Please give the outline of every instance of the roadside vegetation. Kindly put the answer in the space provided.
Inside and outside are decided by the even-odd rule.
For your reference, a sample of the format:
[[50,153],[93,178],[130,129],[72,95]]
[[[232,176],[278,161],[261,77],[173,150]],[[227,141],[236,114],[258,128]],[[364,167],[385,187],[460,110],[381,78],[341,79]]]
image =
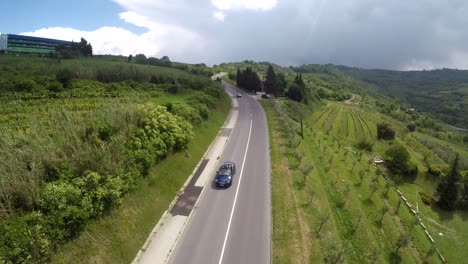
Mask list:
[[[326,263],[441,263],[443,258],[449,262],[462,263],[467,256],[464,250],[466,222],[465,199],[468,195],[466,134],[456,130],[422,112],[411,109],[379,93],[375,86],[359,80],[342,72],[340,68],[332,65],[307,65],[299,67],[283,68],[273,65],[274,70],[285,74],[287,83],[291,84],[298,75],[304,80],[306,94],[317,96],[316,100],[295,102],[282,97],[262,102],[268,116],[272,165],[273,237],[273,263],[314,263],[319,260]],[[260,63],[246,61],[235,66],[247,65],[266,80],[270,68]],[[224,71],[229,70],[230,65],[220,65]]]
[[[0,242],[0,262],[22,263],[50,262],[52,255],[64,245],[85,233],[93,237],[92,228],[110,214],[120,215],[112,210],[130,202],[141,193],[159,191],[150,187],[159,186],[163,195],[148,196],[162,200],[151,211],[161,215],[161,208],[166,208],[201,155],[199,149],[191,144],[194,137],[201,138],[195,133],[205,133],[212,136],[217,132],[228,109],[219,107],[227,98],[219,85],[205,77],[174,69],[94,58],[66,59],[6,56],[0,56],[0,156]],[[194,147],[196,161],[189,159],[184,175],[178,173],[172,181],[154,172],[154,166],[171,157],[183,154],[190,157],[190,146]],[[133,231],[137,236],[134,246],[142,244],[157,216],[153,215],[152,221],[140,214],[135,220],[147,223]],[[125,249],[127,262],[130,255],[136,255],[137,248]],[[101,250],[108,252],[116,245],[108,245]],[[110,232],[102,235],[106,241],[113,236]],[[205,148],[209,145],[209,141],[200,140]],[[121,255],[113,255],[112,260],[120,259]],[[142,208],[132,207],[137,212]],[[123,218],[113,218],[117,222]]]

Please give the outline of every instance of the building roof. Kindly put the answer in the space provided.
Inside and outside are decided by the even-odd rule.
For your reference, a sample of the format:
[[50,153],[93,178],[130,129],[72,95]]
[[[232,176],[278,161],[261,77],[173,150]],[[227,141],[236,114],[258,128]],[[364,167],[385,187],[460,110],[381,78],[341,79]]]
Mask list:
[[20,35],[10,34],[6,34],[10,40],[11,39],[21,40],[30,41],[43,42],[55,44],[69,45],[73,42],[69,41],[59,40],[55,39],[45,38],[36,37]]

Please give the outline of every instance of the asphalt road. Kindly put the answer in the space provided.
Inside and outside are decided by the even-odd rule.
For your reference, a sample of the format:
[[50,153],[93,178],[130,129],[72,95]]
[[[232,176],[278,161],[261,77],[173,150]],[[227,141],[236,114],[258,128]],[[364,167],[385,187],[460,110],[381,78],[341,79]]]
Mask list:
[[230,90],[232,94],[241,93],[242,97],[238,98],[239,108],[238,121],[232,132],[224,152],[220,157],[218,167],[225,161],[234,161],[238,168],[231,187],[227,189],[216,188],[212,183],[215,175],[213,175],[199,199],[197,206],[193,211],[189,221],[169,259],[169,263],[181,264],[192,263],[208,264],[212,263],[235,264],[259,264],[271,262],[271,216],[270,181],[270,164],[268,130],[265,114],[262,108],[255,99],[229,84],[224,83],[225,88]]

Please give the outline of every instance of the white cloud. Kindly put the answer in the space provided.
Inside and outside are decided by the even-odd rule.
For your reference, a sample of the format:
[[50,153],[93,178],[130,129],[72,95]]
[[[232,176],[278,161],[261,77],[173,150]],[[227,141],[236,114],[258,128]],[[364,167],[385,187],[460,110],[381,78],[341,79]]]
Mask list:
[[77,42],[82,37],[92,44],[94,54],[100,54],[126,55],[143,53],[147,56],[160,57],[166,55],[173,59],[181,61],[192,60],[201,62],[200,58],[192,55],[196,54],[200,54],[200,50],[204,46],[200,36],[195,33],[180,27],[158,23],[134,12],[124,12],[119,14],[120,18],[126,22],[147,29],[143,34],[136,34],[128,30],[117,27],[102,27],[93,31],[83,31],[72,28],[57,27],[45,28],[30,32],[25,32],[20,34],[32,36],[51,38]]
[[273,9],[277,4],[277,0],[211,0],[212,4],[218,9],[220,10],[241,9],[249,9],[259,11],[267,11]]
[[468,32],[466,28],[468,17],[465,12],[468,8],[468,1],[410,1],[400,0],[386,1],[364,0],[349,0],[345,2],[336,0],[135,0],[112,0],[126,10],[119,15],[122,20],[145,30],[144,34],[135,34],[123,28],[104,27],[91,31],[84,31],[68,28],[49,28],[26,33],[32,35],[78,41],[81,35],[91,42],[96,53],[107,53],[127,55],[133,53],[144,53],[150,56],[168,56],[173,60],[189,62],[204,62],[208,64],[249,59],[274,62],[285,65],[294,65],[306,63],[330,63],[369,68],[411,69],[451,67],[468,68]]
[[45,28],[30,32],[25,32],[20,34],[26,35],[59,39],[78,42],[82,37],[92,44],[94,54],[116,54],[125,55],[137,53],[143,53],[149,55],[154,55],[158,53],[160,49],[148,35],[138,35],[124,29],[115,27],[103,27],[93,31],[83,31],[71,28],[55,27]]
[[213,14],[214,18],[215,18],[220,21],[224,21],[225,17],[225,14],[221,11],[215,11]]

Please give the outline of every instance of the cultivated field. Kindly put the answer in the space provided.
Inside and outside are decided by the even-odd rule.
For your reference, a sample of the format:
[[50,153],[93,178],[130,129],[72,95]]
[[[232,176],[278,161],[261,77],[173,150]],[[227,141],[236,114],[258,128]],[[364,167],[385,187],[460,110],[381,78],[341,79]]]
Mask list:
[[[340,261],[351,263],[381,263],[385,262],[398,263],[442,263],[435,249],[416,218],[397,193],[396,188],[400,189],[413,208],[417,208],[423,222],[436,242],[442,254],[449,262],[460,263],[467,257],[463,244],[467,239],[464,229],[466,225],[463,221],[465,214],[440,212],[422,203],[421,195],[434,193],[436,184],[425,176],[424,156],[440,166],[447,166],[442,159],[414,137],[402,129],[397,129],[401,137],[397,141],[405,145],[410,151],[411,158],[419,164],[419,174],[413,183],[399,180],[388,180],[383,176],[387,174],[385,167],[372,164],[372,158],[377,155],[382,155],[390,143],[376,140],[376,124],[384,119],[396,127],[399,122],[362,109],[359,105],[352,105],[336,102],[330,102],[305,119],[304,140],[299,137],[300,125],[288,114],[291,102],[278,100],[263,103],[268,116],[270,130],[272,158],[273,226],[273,254],[275,263],[316,263],[320,260],[327,263],[336,263]],[[357,149],[357,143],[364,140],[374,143],[372,152]]]

